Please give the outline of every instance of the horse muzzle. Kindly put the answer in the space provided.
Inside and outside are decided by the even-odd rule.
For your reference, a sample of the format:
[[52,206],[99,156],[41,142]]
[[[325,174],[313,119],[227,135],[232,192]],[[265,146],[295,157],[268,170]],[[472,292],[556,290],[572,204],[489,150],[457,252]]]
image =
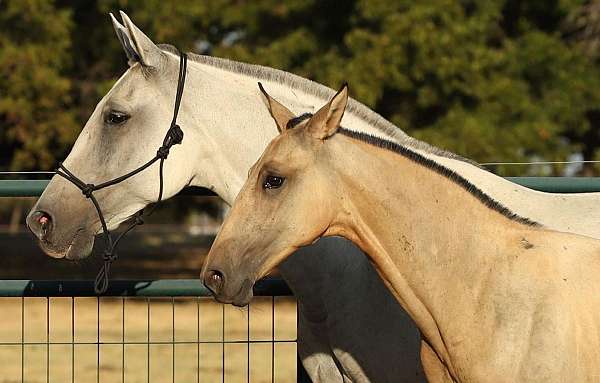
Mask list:
[[227,304],[231,304],[238,307],[243,307],[248,305],[253,296],[253,282],[247,279],[239,281],[228,279],[224,273],[218,270],[213,270],[212,269],[204,272],[202,279],[204,284],[213,295],[218,302]]
[[78,260],[85,258],[91,254],[94,242],[94,234],[89,230],[82,228],[75,229],[72,235],[62,232],[56,224],[53,214],[46,210],[39,210],[33,209],[26,219],[26,225],[31,232],[38,240],[39,246],[48,256],[59,259]]

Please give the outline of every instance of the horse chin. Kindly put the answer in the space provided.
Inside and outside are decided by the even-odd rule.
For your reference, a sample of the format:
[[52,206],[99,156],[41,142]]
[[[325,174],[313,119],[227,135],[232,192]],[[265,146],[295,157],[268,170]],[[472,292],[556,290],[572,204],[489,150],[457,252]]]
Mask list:
[[231,304],[237,307],[243,307],[248,306],[250,302],[253,297],[253,292],[252,288],[250,288],[244,293],[240,294],[232,300]]
[[78,232],[70,245],[67,250],[65,254],[65,259],[72,260],[80,260],[88,257],[91,255],[94,243],[94,235],[89,233]]
[[91,254],[94,242],[94,235],[85,230],[78,230],[75,234],[70,243],[65,246],[57,246],[52,243],[41,241],[40,246],[44,253],[53,258],[60,259],[64,259],[76,261],[86,258]]
[[215,295],[215,298],[218,302],[226,304],[231,304],[237,307],[244,307],[248,305],[253,297],[253,284],[247,280],[242,285],[236,294],[232,296],[225,294],[221,294]]

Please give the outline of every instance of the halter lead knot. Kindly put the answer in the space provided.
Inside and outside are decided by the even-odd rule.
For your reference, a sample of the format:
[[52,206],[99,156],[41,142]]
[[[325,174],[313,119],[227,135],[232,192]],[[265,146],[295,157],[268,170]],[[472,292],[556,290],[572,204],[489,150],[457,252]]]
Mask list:
[[163,160],[167,159],[168,155],[169,155],[170,149],[169,147],[162,146],[157,150],[156,157]]
[[167,133],[167,134],[163,143],[163,145],[168,146],[176,145],[177,144],[181,144],[182,140],[183,140],[184,134],[182,130],[178,124],[172,124],[172,125]]
[[95,185],[93,184],[85,184],[85,185],[81,190],[83,195],[87,198],[91,198],[92,194],[95,190]]
[[143,215],[137,215],[135,218],[135,225],[143,225],[145,222],[142,216]]
[[174,145],[182,143],[183,137],[183,132],[178,124],[173,124],[168,131],[163,141],[163,145],[157,150],[157,157],[163,160],[167,159],[170,152],[170,148]]
[[117,255],[112,249],[104,252],[103,256],[103,260],[106,262],[112,262],[116,260],[117,259]]

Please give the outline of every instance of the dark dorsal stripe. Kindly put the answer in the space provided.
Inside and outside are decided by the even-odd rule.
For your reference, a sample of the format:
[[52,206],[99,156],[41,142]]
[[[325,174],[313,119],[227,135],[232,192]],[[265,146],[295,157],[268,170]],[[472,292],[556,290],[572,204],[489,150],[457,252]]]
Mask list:
[[[485,193],[469,181],[457,173],[430,159],[400,144],[365,133],[348,130],[341,127],[337,132],[349,137],[383,149],[392,151],[405,157],[421,165],[426,167],[456,183],[469,193],[475,197],[486,206],[500,213],[510,219],[529,226],[540,226],[538,223],[515,213]],[[293,128],[312,117],[313,113],[305,113],[295,118],[290,120],[287,125],[288,129]]]
[[305,113],[301,115],[294,118],[290,119],[286,125],[287,129],[291,129],[295,127],[304,121],[307,120],[313,116],[313,114],[311,113]]
[[422,165],[447,178],[456,183],[469,193],[475,197],[486,206],[500,213],[510,219],[529,226],[540,226],[538,223],[515,213],[485,193],[469,181],[457,173],[430,159],[401,145],[366,133],[358,132],[340,128],[337,132],[351,138],[356,139],[374,146],[397,153],[418,164]]

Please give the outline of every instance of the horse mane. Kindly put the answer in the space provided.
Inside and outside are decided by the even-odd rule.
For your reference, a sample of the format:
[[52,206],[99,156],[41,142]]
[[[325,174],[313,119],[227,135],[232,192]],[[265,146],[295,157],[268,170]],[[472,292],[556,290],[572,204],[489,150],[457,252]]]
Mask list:
[[[256,79],[284,84],[293,89],[299,90],[320,99],[325,103],[335,94],[334,90],[313,81],[285,71],[268,67],[240,62],[212,56],[188,53],[188,60],[208,65],[228,71],[252,77]],[[365,122],[395,140],[400,144],[435,155],[465,162],[477,167],[482,168],[476,162],[451,152],[441,149],[412,137],[374,111],[354,99],[349,99],[346,111],[358,117]],[[168,44],[159,44],[159,49],[176,55],[180,54],[176,48]]]
[[[452,181],[474,196],[487,207],[514,221],[531,226],[540,226],[540,224],[525,217],[518,215],[491,197],[462,176],[429,158],[419,154],[415,150],[423,151],[438,156],[458,160],[472,165],[481,168],[476,162],[411,137],[380,115],[354,99],[348,99],[346,112],[354,115],[396,141],[391,141],[365,133],[348,130],[340,127],[338,132],[344,135],[384,149],[392,151],[428,168]],[[285,71],[259,65],[244,63],[217,57],[192,53],[188,53],[189,60],[212,66],[224,70],[252,77],[258,80],[280,83],[309,94],[326,102],[333,97],[336,91],[313,81]],[[159,48],[174,55],[178,55],[179,51],[171,45],[160,43]],[[290,121],[292,127],[298,125],[313,114],[306,113]]]
[[456,183],[466,191],[475,197],[487,207],[498,212],[509,219],[525,225],[537,227],[542,225],[534,221],[515,213],[491,197],[462,176],[429,158],[418,153],[403,145],[378,137],[365,133],[348,130],[340,127],[337,132],[343,135],[398,154],[420,165],[424,166]]

